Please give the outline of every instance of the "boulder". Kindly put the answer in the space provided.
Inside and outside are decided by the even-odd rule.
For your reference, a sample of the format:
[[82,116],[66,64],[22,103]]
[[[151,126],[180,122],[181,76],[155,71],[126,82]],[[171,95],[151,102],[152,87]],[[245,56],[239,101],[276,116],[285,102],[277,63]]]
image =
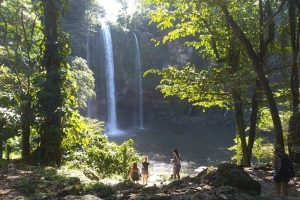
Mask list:
[[129,180],[124,180],[126,181],[123,181],[115,185],[114,187],[117,191],[128,190],[138,190],[142,188],[143,188],[143,186],[139,184],[135,184],[135,183]]
[[182,180],[177,180],[170,182],[168,185],[164,186],[165,188],[176,189],[184,187],[186,184],[186,182]]
[[84,175],[91,180],[94,180],[99,181],[100,179],[96,172],[95,172],[92,170],[88,168],[85,168],[83,171]]
[[231,194],[237,192],[237,189],[235,187],[229,186],[221,186],[216,189],[216,194],[220,195],[221,194]]
[[57,172],[56,168],[52,167],[46,167],[44,171],[44,176],[46,180],[53,180],[55,176],[56,177],[57,176]]
[[70,195],[78,195],[79,193],[79,187],[76,185],[71,185],[69,186],[68,186],[64,188],[60,191],[58,192],[56,196],[60,197],[64,197]]
[[102,199],[96,196],[89,194],[82,196],[80,200],[102,200]]
[[27,199],[23,196],[18,196],[13,199],[15,200],[25,200]]
[[89,195],[79,196],[74,196],[72,195],[64,197],[63,200],[102,200],[98,197],[93,195],[87,194]]
[[65,184],[68,185],[80,185],[81,183],[79,178],[77,177],[69,177],[65,180]]
[[261,190],[261,186],[259,182],[251,178],[251,177],[243,168],[238,166],[234,164],[226,163],[221,163],[223,164],[219,164],[217,169],[214,174],[210,174],[210,178],[212,178],[212,181],[214,185],[219,186],[230,186],[235,187],[249,194],[258,195],[260,194]]
[[209,182],[207,181],[211,180],[215,173],[217,169],[218,168],[212,167],[208,167],[210,168],[207,168],[198,173],[198,175],[193,178],[193,182],[199,184],[205,182]]
[[110,196],[116,193],[115,189],[112,186],[104,184],[99,182],[99,183],[96,184],[92,186],[92,187],[85,191],[86,194],[92,194],[97,196],[103,198]]
[[141,193],[155,193],[160,189],[156,186],[151,186],[149,187],[145,187],[140,190]]
[[[265,198],[261,198],[258,196],[251,196],[246,193],[237,193],[233,195],[233,199],[236,200],[256,200],[263,199]],[[275,199],[271,198],[269,198],[273,200]]]
[[200,173],[208,168],[207,166],[201,166],[197,168],[194,170],[194,171],[198,173]]
[[139,200],[170,200],[172,199],[171,195],[162,193],[159,193],[155,194],[145,194],[147,195],[143,194],[141,195],[139,194],[136,199]]

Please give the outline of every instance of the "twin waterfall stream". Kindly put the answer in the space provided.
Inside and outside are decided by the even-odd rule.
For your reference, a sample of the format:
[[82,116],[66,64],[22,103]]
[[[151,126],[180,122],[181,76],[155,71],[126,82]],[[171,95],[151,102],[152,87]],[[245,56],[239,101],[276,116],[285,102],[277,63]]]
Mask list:
[[[123,132],[118,127],[117,108],[116,91],[117,89],[115,83],[115,69],[114,65],[112,40],[110,28],[107,24],[102,24],[100,35],[100,40],[102,39],[103,42],[105,71],[106,84],[107,94],[107,120],[105,124],[106,130],[107,135],[117,135]],[[134,57],[135,65],[135,79],[137,99],[138,104],[137,107],[137,118],[135,128],[140,129],[144,128],[143,111],[143,107],[142,84],[142,74],[139,45],[137,37],[135,33],[133,33],[135,44],[135,59]],[[87,39],[87,61],[90,66],[90,51],[89,36]],[[88,102],[87,111],[87,116],[91,118],[91,107]]]
[[138,99],[138,127],[139,129],[143,129],[144,128],[143,115],[143,104],[142,87],[142,78],[141,63],[139,46],[137,37],[135,33],[133,31],[133,33],[135,40],[135,51],[136,49],[135,58],[135,69],[137,89]]

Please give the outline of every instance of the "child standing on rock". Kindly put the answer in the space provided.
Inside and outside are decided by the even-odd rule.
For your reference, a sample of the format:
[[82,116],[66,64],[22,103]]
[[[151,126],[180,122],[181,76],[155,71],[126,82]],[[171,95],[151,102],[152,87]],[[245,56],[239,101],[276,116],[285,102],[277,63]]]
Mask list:
[[148,162],[148,158],[146,155],[144,158],[144,162],[142,162],[142,175],[143,185],[147,185],[149,172],[148,167],[150,163]]

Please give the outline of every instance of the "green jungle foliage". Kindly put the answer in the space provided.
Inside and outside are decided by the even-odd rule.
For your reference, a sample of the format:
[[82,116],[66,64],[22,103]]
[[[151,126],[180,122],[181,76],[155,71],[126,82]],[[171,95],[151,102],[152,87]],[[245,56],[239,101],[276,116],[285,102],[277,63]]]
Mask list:
[[77,104],[79,108],[86,108],[87,106],[87,101],[92,98],[96,96],[94,89],[95,85],[95,80],[92,72],[87,64],[86,60],[80,57],[75,57],[71,62],[71,67],[70,71],[71,75],[73,81],[71,81],[74,85],[75,88],[76,86],[76,93]]
[[140,160],[140,158],[135,149],[135,145],[133,140],[129,140],[119,145],[113,142],[109,142],[107,138],[103,133],[104,132],[103,123],[98,121],[83,117],[79,115],[73,115],[69,120],[69,127],[65,129],[66,135],[63,142],[63,147],[66,153],[65,156],[65,161],[74,166],[80,168],[86,166],[90,167],[99,173],[103,177],[112,176],[110,175],[118,174],[127,177],[129,167],[131,166],[132,162]]
[[[174,96],[206,109],[214,107],[231,110],[235,113],[236,133],[235,146],[228,148],[236,153],[233,159],[244,165],[250,165],[252,154],[258,164],[268,162],[273,154],[272,143],[260,136],[260,132],[265,131],[275,133],[277,143],[281,143],[282,138],[287,141],[290,116],[296,113],[299,102],[299,89],[294,92],[293,87],[297,81],[293,75],[299,77],[297,58],[292,68],[292,53],[299,55],[299,36],[297,41],[292,31],[299,33],[300,27],[294,22],[300,19],[300,9],[296,1],[246,0],[248,1],[198,0],[142,0],[138,10],[133,17],[129,15],[127,0],[118,0],[122,5],[115,34],[118,38],[119,46],[129,46],[131,35],[119,36],[128,30],[133,30],[140,40],[142,63],[145,69],[157,67],[146,72],[145,76],[151,74],[159,75],[160,81],[157,88],[165,97]],[[1,0],[0,5],[0,156],[9,158],[9,154],[21,155],[24,160],[43,164],[43,158],[46,166],[58,158],[56,164],[67,163],[76,167],[90,166],[103,177],[120,174],[125,177],[132,162],[139,160],[133,140],[129,140],[121,144],[111,143],[104,134],[103,122],[86,118],[81,114],[87,106],[87,100],[95,97],[95,78],[85,59],[88,36],[93,36],[100,25],[97,18],[105,15],[105,11],[98,5],[96,0],[84,0],[54,1],[61,4],[59,8],[45,0],[41,1],[19,0]],[[156,66],[169,57],[168,46],[177,42],[193,48],[198,55],[208,61],[204,67],[184,62],[180,67],[168,60],[169,66]],[[118,56],[117,64],[133,65],[127,60],[121,62],[122,56]],[[121,47],[117,46],[117,55],[127,55]],[[148,79],[144,82],[148,90],[154,82]],[[54,11],[57,18],[49,17],[47,10]],[[128,79],[122,73],[118,79]],[[52,35],[51,27],[57,27]],[[293,45],[293,39],[298,43]]]
[[[133,140],[126,141],[120,145],[110,142],[104,134],[103,123],[83,117],[79,110],[86,109],[88,99],[95,97],[95,79],[85,59],[81,58],[82,52],[74,51],[75,57],[70,57],[70,41],[72,49],[78,48],[78,42],[84,40],[81,33],[87,33],[97,26],[95,19],[98,14],[104,12],[93,0],[87,1],[69,1],[69,5],[65,0],[64,9],[58,11],[58,15],[67,14],[63,21],[64,25],[62,30],[59,20],[55,22],[58,27],[58,38],[60,45],[56,59],[60,62],[58,70],[53,72],[45,63],[45,56],[49,56],[49,50],[44,52],[46,47],[44,43],[45,39],[44,8],[41,2],[25,0],[5,0],[0,2],[0,120],[0,156],[11,159],[21,155],[24,160],[36,163],[41,163],[49,158],[40,158],[41,153],[56,148],[62,153],[62,163],[72,163],[74,168],[87,166],[94,169],[103,177],[118,174],[124,176],[132,162],[139,159]],[[48,116],[59,117],[62,130],[57,126],[49,125]],[[51,138],[47,134],[51,134],[54,140],[62,140],[61,144],[50,141],[45,142],[44,138]],[[80,32],[63,32],[80,26]],[[82,18],[73,18],[77,9]],[[88,21],[90,26],[82,26],[82,21]],[[51,109],[60,104],[62,104],[51,114]],[[54,81],[56,76],[60,81]],[[54,155],[44,154],[50,157]],[[70,23],[70,19],[75,20]],[[75,38],[78,36],[83,39]],[[49,100],[53,101],[50,105]],[[54,138],[53,133],[57,134]]]
[[[254,143],[253,150],[253,156],[255,164],[256,165],[260,165],[271,164],[272,162],[273,157],[274,153],[274,146],[272,142],[268,141],[268,139],[266,138],[261,137],[257,137]],[[232,156],[232,160],[236,162],[237,164],[241,165],[243,157],[241,149],[241,142],[239,138],[238,137],[234,139],[234,141],[235,145],[231,147],[228,148],[229,151],[233,151],[234,152],[234,156]],[[248,140],[248,136],[246,139]]]
[[[291,20],[291,15],[288,16],[288,12],[294,11],[295,19],[299,19],[300,12],[294,8],[298,5],[293,1],[260,1],[251,0],[242,2],[237,0],[229,1],[193,1],[178,0],[174,1],[166,0],[142,0],[142,4],[148,9],[148,15],[151,24],[156,25],[163,35],[152,39],[158,45],[180,41],[184,41],[185,45],[191,46],[198,51],[200,55],[210,62],[205,69],[198,70],[196,66],[187,63],[182,66],[169,66],[161,70],[153,69],[147,71],[144,75],[155,74],[160,76],[161,80],[157,87],[165,96],[174,96],[188,101],[205,109],[215,106],[235,111],[236,132],[238,140],[237,145],[230,149],[236,151],[235,159],[239,161],[243,160],[243,165],[250,165],[251,153],[260,163],[264,154],[259,152],[266,146],[268,150],[268,145],[259,138],[255,142],[255,136],[261,131],[271,131],[275,133],[276,143],[283,144],[283,133],[287,131],[286,122],[289,118],[290,106],[296,102],[294,96],[292,102],[291,93],[298,98],[290,89],[296,80],[289,81],[289,75],[292,64],[290,60],[291,54],[291,45],[288,25],[296,30],[300,29]],[[267,161],[270,153],[265,153]],[[297,47],[299,51],[299,40]],[[246,132],[247,128],[251,130]],[[247,136],[251,137],[251,141]]]

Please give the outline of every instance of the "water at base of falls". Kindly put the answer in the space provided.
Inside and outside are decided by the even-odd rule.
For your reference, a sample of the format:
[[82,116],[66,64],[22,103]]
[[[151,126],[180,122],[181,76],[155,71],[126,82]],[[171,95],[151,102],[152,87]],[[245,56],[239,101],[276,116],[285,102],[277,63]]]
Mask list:
[[140,130],[124,131],[124,134],[114,137],[109,137],[110,140],[120,144],[129,139],[133,139],[136,145],[137,151],[142,155],[149,156],[151,160],[154,160],[160,163],[169,163],[171,166],[170,160],[173,154],[173,149],[178,149],[184,161],[195,163],[197,167],[217,164],[224,161],[231,161],[232,152],[226,149],[234,144],[233,139],[235,136],[235,128],[224,125],[210,125],[212,126],[187,127],[184,129],[173,129],[170,127],[166,128],[158,127],[148,128],[144,130]]

